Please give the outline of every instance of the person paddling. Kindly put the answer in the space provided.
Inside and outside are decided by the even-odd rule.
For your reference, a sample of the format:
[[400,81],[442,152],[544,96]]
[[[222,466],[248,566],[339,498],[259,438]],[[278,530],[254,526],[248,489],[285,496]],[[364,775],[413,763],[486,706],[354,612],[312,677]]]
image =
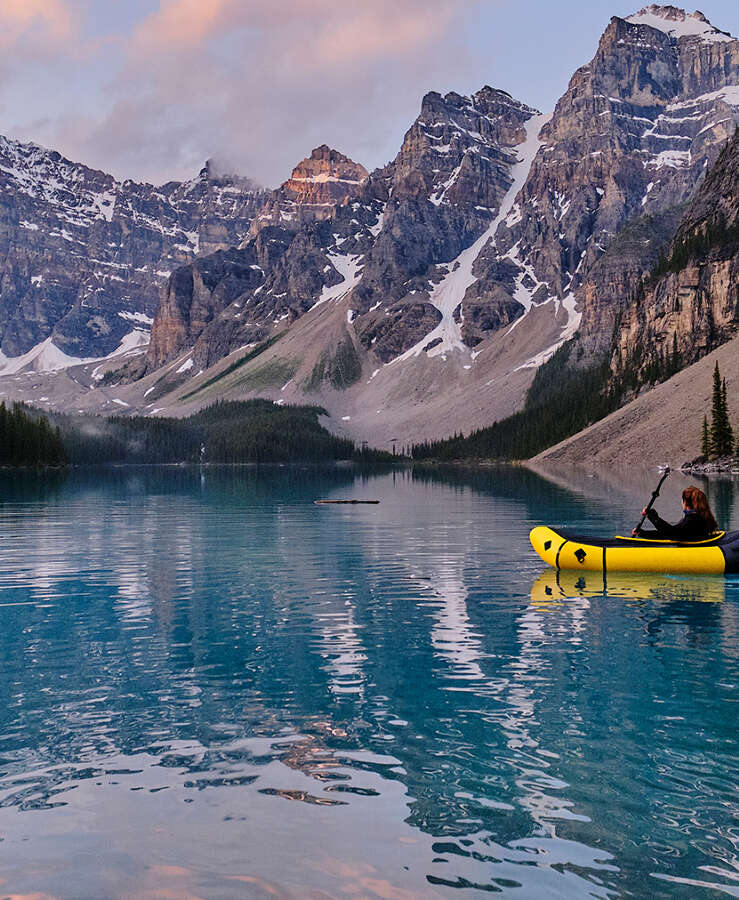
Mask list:
[[642,511],[642,515],[647,517],[654,526],[655,530],[645,530],[641,528],[633,529],[632,535],[648,539],[664,539],[687,542],[707,539],[719,529],[709,505],[705,493],[695,486],[691,486],[684,489],[682,493],[682,500],[683,518],[677,523],[673,525],[663,520],[654,509],[646,507]]

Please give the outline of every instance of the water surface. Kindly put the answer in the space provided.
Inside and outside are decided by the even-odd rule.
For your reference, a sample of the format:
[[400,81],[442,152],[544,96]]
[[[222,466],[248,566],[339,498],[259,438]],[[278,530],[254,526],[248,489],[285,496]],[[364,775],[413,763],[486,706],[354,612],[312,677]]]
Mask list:
[[[20,898],[381,898],[387,900],[488,895],[528,898],[739,896],[737,705],[739,678],[739,581],[721,578],[579,577],[546,571],[527,543],[528,529],[543,522],[608,534],[629,528],[656,480],[655,473],[607,473],[599,480],[566,472],[545,478],[523,469],[362,475],[349,470],[279,469],[121,469],[63,477],[3,476],[0,491],[0,896]],[[732,481],[711,484],[711,499],[724,527],[736,520]],[[378,506],[315,506],[318,497],[380,498]],[[660,510],[678,517],[679,476],[669,480]]]

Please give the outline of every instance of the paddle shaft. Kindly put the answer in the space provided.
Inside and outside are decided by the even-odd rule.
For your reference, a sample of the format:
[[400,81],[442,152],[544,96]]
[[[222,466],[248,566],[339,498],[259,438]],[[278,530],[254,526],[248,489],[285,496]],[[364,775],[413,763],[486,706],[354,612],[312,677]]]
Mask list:
[[651,509],[660,492],[661,487],[664,482],[670,473],[669,467],[667,467],[654,492],[653,492],[650,500],[646,507],[646,512],[641,519],[635,530],[638,532],[647,517],[646,513]]

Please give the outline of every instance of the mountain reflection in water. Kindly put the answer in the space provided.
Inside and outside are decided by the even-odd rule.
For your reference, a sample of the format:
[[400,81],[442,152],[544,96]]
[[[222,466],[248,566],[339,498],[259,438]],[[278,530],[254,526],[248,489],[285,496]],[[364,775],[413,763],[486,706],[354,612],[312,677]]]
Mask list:
[[[264,470],[124,470],[69,474],[48,484],[0,482],[0,612],[0,890],[9,896],[72,897],[444,897],[453,888],[536,897],[575,897],[672,896],[710,881],[728,894],[737,887],[735,694],[739,680],[739,584],[729,579],[669,578],[545,572],[528,545],[528,528],[543,521],[600,534],[625,528],[638,500],[613,483],[557,475],[553,480],[523,469],[373,473],[284,467]],[[314,506],[316,497],[377,498],[380,506]]]

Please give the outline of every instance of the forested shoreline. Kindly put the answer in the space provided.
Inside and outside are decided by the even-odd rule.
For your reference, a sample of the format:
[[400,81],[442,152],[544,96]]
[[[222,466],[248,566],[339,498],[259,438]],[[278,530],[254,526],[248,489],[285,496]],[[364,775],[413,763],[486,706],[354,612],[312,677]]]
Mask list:
[[242,402],[219,402],[185,418],[130,416],[109,417],[60,414],[46,414],[17,402],[10,410],[0,404],[0,465],[18,467],[117,464],[259,464],[300,462],[331,463],[347,460],[374,462],[393,459],[382,451],[358,450],[352,440],[331,434],[318,420],[326,411],[317,406],[281,406],[269,400],[256,399]]

